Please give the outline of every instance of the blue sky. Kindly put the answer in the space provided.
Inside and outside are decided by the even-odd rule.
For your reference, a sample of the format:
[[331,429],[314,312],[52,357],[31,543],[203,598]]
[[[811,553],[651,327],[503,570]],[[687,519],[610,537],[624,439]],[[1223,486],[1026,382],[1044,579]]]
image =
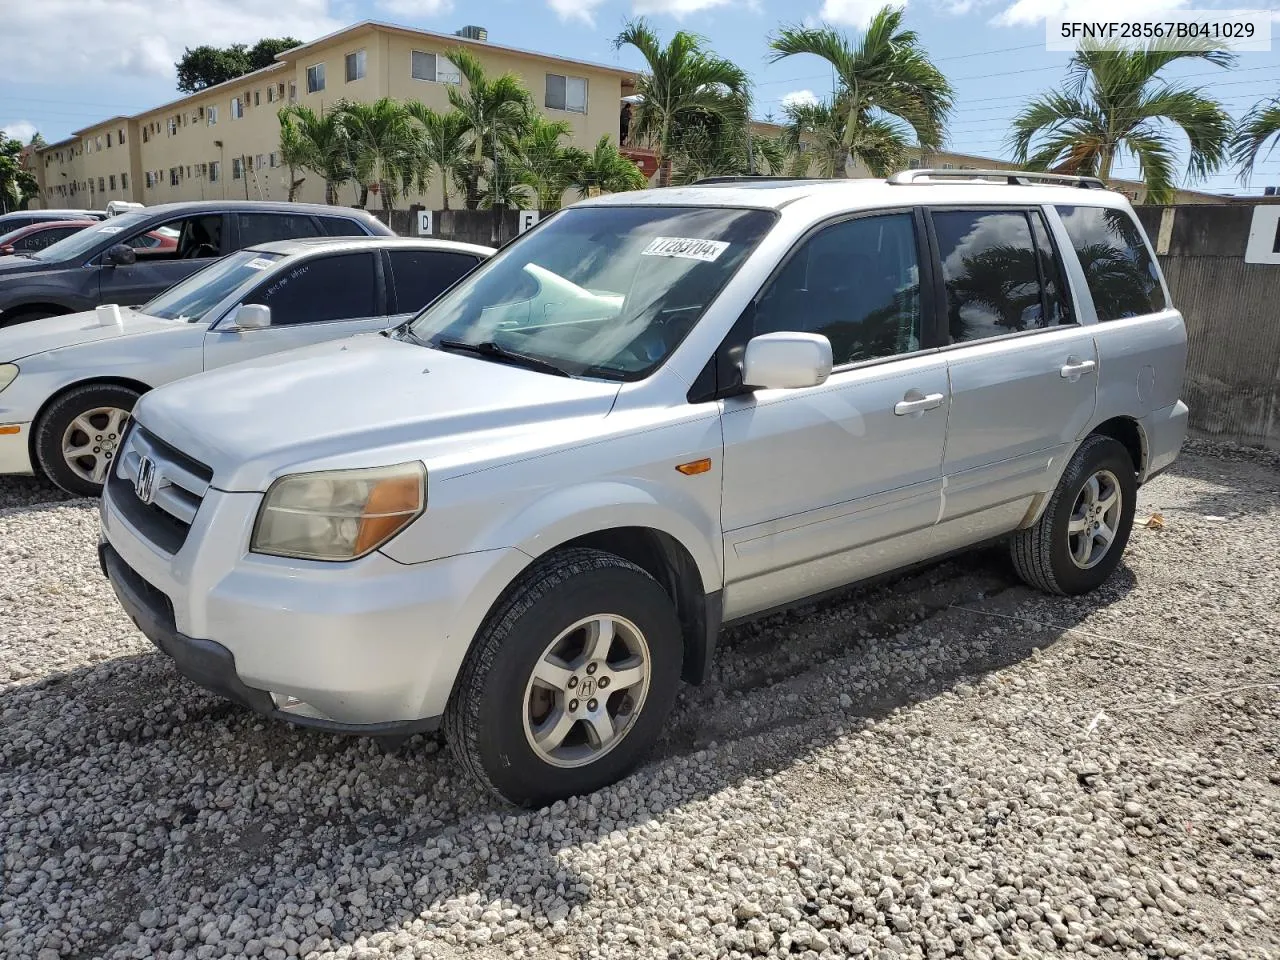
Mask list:
[[[256,41],[260,36],[290,33],[306,41],[361,19],[377,19],[446,33],[471,22],[487,27],[492,42],[635,68],[642,65],[633,51],[614,51],[611,42],[628,15],[645,14],[663,36],[682,28],[702,34],[716,51],[739,62],[754,78],[757,116],[778,112],[785,97],[829,93],[832,75],[820,60],[800,57],[769,65],[767,37],[781,22],[826,22],[854,33],[878,5],[877,0],[459,0],[292,0],[278,5],[257,0],[42,0],[38,3],[6,4],[4,31],[0,32],[0,127],[20,135],[35,127],[50,141],[112,114],[137,112],[175,97],[172,63],[186,45]],[[1069,54],[1045,52],[1044,16],[1062,9],[1056,0],[915,0],[907,5],[907,21],[957,88],[957,108],[950,127],[949,146],[960,152],[1002,157],[1010,119],[1027,98],[1060,83]],[[1191,64],[1172,73],[1206,85],[1237,117],[1264,97],[1280,97],[1280,38],[1270,53],[1242,53],[1233,71]],[[1124,19],[1192,5],[1184,0],[1077,0],[1069,9],[1081,18]],[[1268,183],[1280,184],[1280,153],[1278,149],[1253,177],[1251,193]],[[1201,186],[1215,191],[1240,190],[1232,175],[1222,174]],[[1114,172],[1121,177],[1137,175],[1130,160]],[[1197,1],[1196,10],[1216,5]],[[1249,5],[1221,3],[1230,9]]]

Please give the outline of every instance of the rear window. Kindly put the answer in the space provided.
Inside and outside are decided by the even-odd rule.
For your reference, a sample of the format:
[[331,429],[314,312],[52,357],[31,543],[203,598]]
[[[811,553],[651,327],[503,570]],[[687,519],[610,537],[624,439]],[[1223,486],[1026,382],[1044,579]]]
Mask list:
[[435,251],[411,250],[392,250],[390,257],[399,313],[417,312],[477,265],[478,260],[475,256]]
[[1056,207],[1082,267],[1099,321],[1108,321],[1158,312],[1167,306],[1155,262],[1149,253],[1139,226],[1126,211],[1100,207],[1062,205]]
[[355,221],[350,219],[338,217],[318,217],[325,233],[330,236],[363,236],[368,235],[368,231]]

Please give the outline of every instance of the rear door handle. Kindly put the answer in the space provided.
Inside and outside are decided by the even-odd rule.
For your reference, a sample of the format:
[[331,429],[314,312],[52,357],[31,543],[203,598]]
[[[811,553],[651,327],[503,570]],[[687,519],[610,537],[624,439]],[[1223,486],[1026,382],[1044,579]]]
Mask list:
[[924,412],[941,406],[944,399],[944,394],[940,393],[919,396],[917,391],[912,391],[917,394],[914,398],[910,392],[903,400],[896,403],[894,409],[894,414],[899,417]]
[[1065,379],[1069,379],[1074,380],[1085,374],[1093,371],[1096,367],[1096,362],[1092,360],[1070,360],[1060,368],[1060,376]]

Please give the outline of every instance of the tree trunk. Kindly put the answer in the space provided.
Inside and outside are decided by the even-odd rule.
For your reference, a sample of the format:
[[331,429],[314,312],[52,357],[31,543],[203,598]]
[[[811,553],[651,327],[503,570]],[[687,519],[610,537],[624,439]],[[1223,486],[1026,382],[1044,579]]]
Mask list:
[[379,192],[383,211],[386,216],[386,222],[389,227],[390,223],[392,206],[392,194],[390,188],[390,184],[385,180],[380,182],[380,188]]
[[369,188],[367,184],[361,183],[359,190],[358,205],[360,209],[366,209],[367,207]]
[[664,118],[660,135],[657,152],[658,169],[657,174],[659,187],[665,187],[669,185],[670,179],[670,173],[667,163],[667,155],[669,132],[669,118]]
[[1109,144],[1103,147],[1099,164],[1098,177],[1105,182],[1109,179],[1114,160],[1115,150],[1115,145]]
[[325,186],[325,203],[332,206],[337,204],[337,190],[336,186],[332,180],[326,179]]

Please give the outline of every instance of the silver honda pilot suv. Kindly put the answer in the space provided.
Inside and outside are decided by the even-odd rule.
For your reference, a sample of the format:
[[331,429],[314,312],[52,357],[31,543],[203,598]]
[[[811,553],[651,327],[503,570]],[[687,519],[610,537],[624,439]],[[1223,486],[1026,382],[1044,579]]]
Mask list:
[[629,773],[656,740],[681,684],[707,678],[721,625],[992,539],[1007,539],[1018,575],[1038,589],[1069,596],[1098,588],[1119,565],[1133,520],[1137,487],[1173,461],[1185,437],[1185,328],[1129,203],[1094,180],[1028,174],[916,171],[883,181],[733,181],[589,198],[546,219],[399,328],[275,355],[177,382],[142,396],[103,496],[101,562],[127,612],[187,677],[258,712],[330,731],[397,736],[442,727],[460,763],[497,794],[527,806],[593,790]]

